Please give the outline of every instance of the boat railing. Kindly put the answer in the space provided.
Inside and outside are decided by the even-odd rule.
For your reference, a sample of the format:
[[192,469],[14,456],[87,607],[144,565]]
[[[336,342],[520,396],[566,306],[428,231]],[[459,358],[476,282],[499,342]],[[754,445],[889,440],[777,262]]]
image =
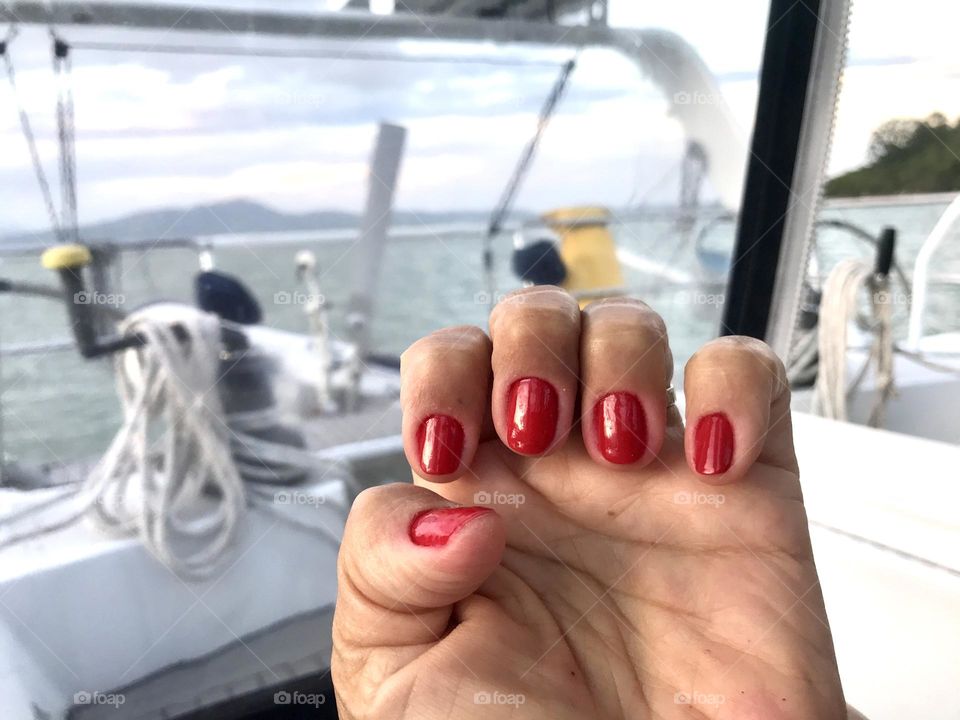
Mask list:
[[[119,291],[111,281],[110,267],[120,254],[131,252],[151,253],[156,251],[181,249],[192,250],[197,253],[199,270],[213,269],[217,249],[226,248],[247,242],[253,244],[299,245],[308,242],[349,242],[357,240],[358,228],[343,228],[327,229],[319,228],[314,230],[242,233],[230,233],[189,237],[146,238],[120,241],[101,239],[83,240],[91,252],[90,271],[92,290],[105,296]],[[460,222],[390,227],[389,238],[399,240],[427,235],[442,240],[459,237],[465,233],[480,234],[481,226],[478,222]],[[74,340],[65,338],[53,338],[44,340],[4,345],[0,344],[0,358],[69,350],[75,346]],[[9,258],[39,257],[48,246],[37,242],[0,243],[0,259]],[[59,300],[63,298],[62,290],[52,283],[49,287],[33,283],[16,282],[14,287],[6,291]],[[516,223],[508,223],[503,230],[504,234],[516,230]]]
[[[119,242],[103,239],[84,240],[84,244],[92,249],[99,249],[117,252],[136,251],[147,251],[155,249],[169,249],[180,248],[195,249],[198,253],[212,249],[213,243],[209,240],[204,238],[172,237],[153,239],[146,238],[137,240]],[[36,242],[26,243],[5,243],[0,244],[0,257],[19,257],[40,256],[47,246]]]
[[[103,296],[115,294],[116,289],[110,270],[117,257],[124,252],[147,252],[166,249],[189,249],[197,252],[200,266],[213,266],[214,243],[204,238],[172,237],[170,238],[147,239],[119,242],[104,240],[92,240],[85,243],[91,252],[90,274],[92,291]],[[76,341],[72,338],[50,338],[46,339],[0,345],[0,358],[37,355],[66,351],[76,348]],[[52,283],[48,286],[31,282],[12,281],[8,279],[9,287],[4,288],[5,292],[61,301],[65,300],[62,288]],[[46,247],[35,243],[12,243],[0,245],[0,258],[38,257]]]
[[[204,239],[172,238],[146,239],[120,243],[103,240],[93,240],[86,243],[91,252],[90,274],[92,291],[107,296],[114,293],[114,284],[110,269],[119,254],[130,251],[149,252],[156,249],[192,249],[196,251],[201,265],[212,264],[213,245]],[[2,373],[2,361],[10,358],[48,355],[52,353],[69,351],[78,348],[74,337],[53,337],[7,344],[0,343],[0,373]],[[45,285],[41,283],[0,278],[4,286],[1,292],[23,295],[61,302],[67,302],[63,288],[56,284]],[[0,243],[0,258],[13,258],[36,257],[39,263],[39,257],[47,246],[36,242],[28,243]],[[2,476],[5,448],[2,420],[3,395],[0,391],[0,476]],[[110,308],[105,307],[101,316],[104,323],[110,322],[109,313]]]
[[[958,194],[946,208],[923,244],[915,260],[912,283],[912,298],[908,331],[908,347],[914,351],[918,350],[924,329],[924,318],[928,296],[928,290],[932,282],[930,272],[933,259],[960,220],[960,194]],[[942,284],[945,279],[954,276],[937,276],[937,281]]]

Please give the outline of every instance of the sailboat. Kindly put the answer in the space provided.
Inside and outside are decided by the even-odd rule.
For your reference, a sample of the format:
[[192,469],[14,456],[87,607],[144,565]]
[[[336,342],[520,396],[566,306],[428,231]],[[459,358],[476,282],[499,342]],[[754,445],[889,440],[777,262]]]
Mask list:
[[[331,335],[326,297],[309,250],[296,256],[297,291],[308,297],[301,334],[263,326],[254,288],[216,268],[216,247],[196,238],[98,244],[78,233],[70,94],[59,97],[61,213],[46,196],[58,237],[41,253],[51,281],[43,287],[0,278],[0,290],[64,305],[80,362],[109,357],[114,361],[125,412],[122,429],[104,457],[73,466],[4,467],[0,498],[0,710],[9,718],[226,718],[291,716],[306,706],[313,717],[337,717],[329,671],[338,546],[352,499],[365,487],[409,477],[400,439],[399,361],[374,352],[370,331],[405,142],[404,127],[382,123],[370,162],[368,198],[356,243],[362,250],[354,270],[346,338]],[[691,44],[668,30],[612,28],[604,0],[408,0],[385,14],[372,14],[368,3],[350,0],[339,10],[315,13],[219,9],[215,13],[158,3],[42,2],[24,0],[0,6],[2,24],[47,27],[54,35],[55,72],[69,80],[72,30],[168,31],[181,39],[169,51],[217,53],[190,43],[195,36],[354,41],[414,41],[425,44],[610,49],[633,61],[661,92],[686,139],[688,168],[676,228],[701,263],[695,274],[616,246],[609,209],[592,205],[551,210],[519,227],[509,221],[516,198],[576,62],[564,63],[531,139],[478,241],[489,285],[485,300],[495,304],[499,283],[492,258],[494,238],[516,232],[515,282],[560,282],[585,303],[601,296],[645,293],[625,280],[628,271],[663,282],[724,294],[721,332],[765,338],[787,362],[795,385],[795,430],[814,548],[848,701],[871,718],[953,718],[960,587],[960,530],[955,515],[960,493],[951,469],[960,466],[960,332],[927,334],[924,321],[932,268],[960,219],[960,199],[951,199],[918,255],[909,281],[896,260],[896,228],[879,236],[853,228],[875,257],[836,269],[821,287],[808,263],[819,222],[819,199],[846,50],[849,3],[771,0],[753,137],[741,138],[712,73]],[[111,296],[111,266],[124,251],[187,247],[198,255],[195,305],[159,303],[131,317],[91,298]],[[893,342],[888,297],[903,280],[911,300],[908,343]],[[698,182],[706,178],[720,202],[694,232]],[[167,425],[179,442],[145,450],[147,437],[172,408],[181,414]],[[725,254],[711,247],[705,234],[719,223],[735,224],[735,241]],[[209,408],[190,393],[211,376],[222,378]],[[208,359],[179,365],[184,344]],[[3,350],[22,355],[50,350],[36,345]],[[124,51],[122,41],[97,41],[98,49]],[[37,248],[3,247],[0,254],[34,253]],[[323,58],[323,47],[296,51]]]

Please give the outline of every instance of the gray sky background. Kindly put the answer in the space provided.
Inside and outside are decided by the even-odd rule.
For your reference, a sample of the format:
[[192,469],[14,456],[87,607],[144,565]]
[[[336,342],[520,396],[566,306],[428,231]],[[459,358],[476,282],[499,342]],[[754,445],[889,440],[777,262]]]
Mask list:
[[[74,78],[81,222],[89,222],[148,208],[191,205],[244,197],[296,212],[325,208],[359,210],[363,201],[366,164],[378,119],[403,122],[411,131],[397,205],[415,210],[489,209],[495,202],[535,122],[536,114],[558,71],[540,65],[511,67],[340,60],[306,60],[84,52],[74,54]],[[629,201],[670,202],[676,198],[684,138],[664,99],[630,62],[609,51],[586,51],[518,203],[536,211],[563,204],[593,202],[622,206]],[[956,28],[960,27],[960,3],[914,0],[908,8],[888,0],[857,0],[854,4],[850,62],[846,72],[830,169],[833,174],[862,164],[872,129],[892,117],[923,117],[935,111],[960,116],[960,55],[956,51]],[[745,138],[752,124],[767,5],[759,0],[738,0],[734,5],[703,0],[654,3],[612,0],[611,23],[623,26],[668,28],[694,45],[719,80],[722,92]],[[45,215],[7,84],[0,85],[0,234],[46,226]],[[12,48],[20,92],[40,139],[40,150],[49,175],[56,178],[55,93],[47,39],[41,30],[24,30]],[[511,51],[517,57],[561,63],[569,54],[555,50]],[[70,28],[63,33],[70,40],[132,37]],[[404,52],[474,52],[478,50],[405,44]],[[204,2],[211,7],[264,7],[269,2]],[[285,2],[287,8],[322,8],[326,2]],[[194,39],[200,44],[241,42],[220,36]],[[175,42],[185,38],[153,34],[146,41]],[[261,47],[288,47],[288,42],[266,38]]]

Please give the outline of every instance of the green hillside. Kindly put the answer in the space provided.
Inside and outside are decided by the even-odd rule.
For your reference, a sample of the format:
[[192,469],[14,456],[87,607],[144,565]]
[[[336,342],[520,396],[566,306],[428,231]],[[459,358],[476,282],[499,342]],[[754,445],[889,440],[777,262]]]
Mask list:
[[874,132],[869,151],[869,162],[863,167],[829,180],[825,188],[827,197],[842,197],[960,191],[960,118],[953,125],[939,112],[923,120],[899,119],[888,121]]

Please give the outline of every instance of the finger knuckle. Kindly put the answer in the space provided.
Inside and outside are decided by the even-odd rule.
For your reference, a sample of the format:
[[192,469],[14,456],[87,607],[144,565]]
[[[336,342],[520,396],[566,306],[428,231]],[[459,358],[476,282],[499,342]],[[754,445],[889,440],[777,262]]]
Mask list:
[[498,356],[518,350],[528,350],[532,348],[556,348],[560,351],[574,347],[579,337],[579,329],[573,324],[553,310],[541,308],[532,310],[508,323],[501,323],[494,333],[494,352]]
[[434,333],[433,336],[437,343],[463,347],[469,349],[479,349],[487,346],[490,342],[486,333],[480,328],[474,325],[460,325],[444,328]]
[[464,325],[445,328],[416,341],[401,354],[400,362],[402,375],[412,368],[424,369],[424,365],[429,369],[433,369],[438,360],[446,364],[456,360],[457,356],[485,358],[490,353],[490,340],[484,331],[475,326]]
[[666,324],[662,317],[645,302],[635,298],[621,296],[619,297],[607,298],[596,301],[587,306],[583,312],[585,316],[590,317],[593,321],[619,317],[633,318],[635,322],[651,326],[661,334],[666,334]]
[[737,347],[741,349],[743,362],[757,364],[778,377],[785,377],[785,368],[781,359],[766,342],[755,338],[740,336],[734,336],[729,339]]
[[555,285],[537,285],[533,286],[521,288],[508,292],[497,306],[507,303],[523,304],[529,301],[543,301],[564,302],[568,299],[575,302],[572,297],[567,291],[560,287]]
[[591,357],[604,358],[622,356],[631,358],[646,355],[665,358],[668,341],[665,331],[650,324],[628,319],[614,319],[609,322],[594,328],[589,332],[585,346],[587,352]]
[[495,307],[490,316],[490,325],[491,333],[495,338],[505,328],[510,328],[518,324],[537,327],[536,323],[545,323],[566,328],[579,326],[580,310],[576,300],[563,289],[553,286],[538,286],[531,288],[525,288],[510,294]]
[[786,372],[782,361],[767,343],[752,337],[742,336],[727,336],[710,342],[695,353],[687,363],[687,371],[694,373],[712,367],[737,367],[752,371],[762,372],[771,374],[779,381],[785,380]]

